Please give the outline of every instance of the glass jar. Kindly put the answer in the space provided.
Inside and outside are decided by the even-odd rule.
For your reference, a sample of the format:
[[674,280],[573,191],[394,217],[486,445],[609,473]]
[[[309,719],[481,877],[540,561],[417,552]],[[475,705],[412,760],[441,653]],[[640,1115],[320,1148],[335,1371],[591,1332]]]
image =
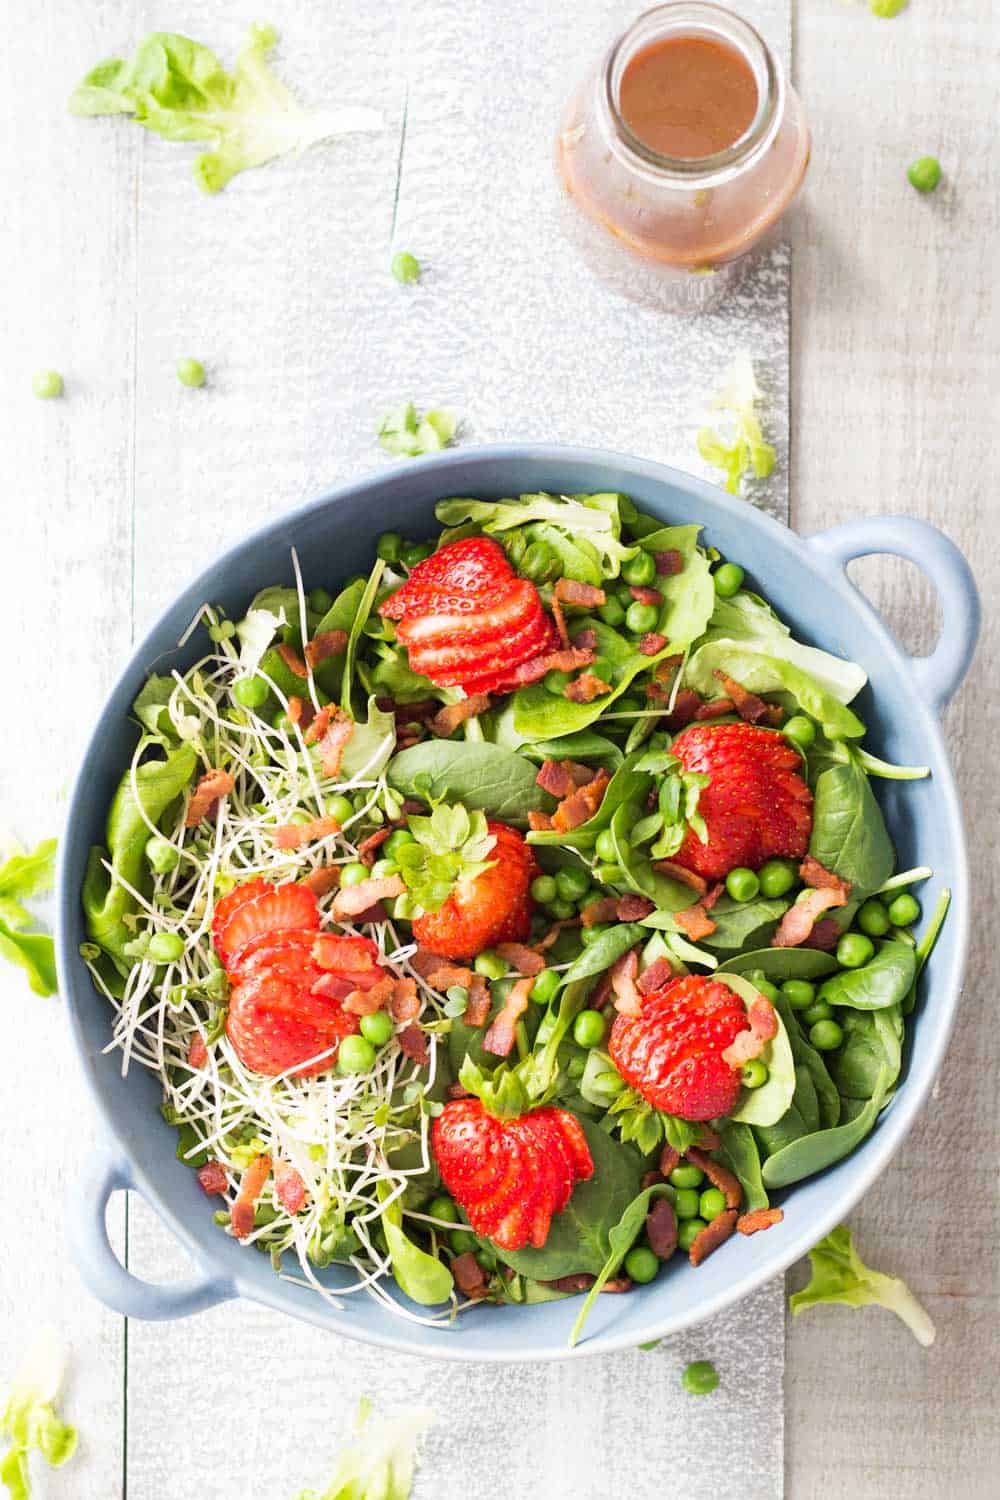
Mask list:
[[[647,11],[618,39],[570,100],[557,141],[557,166],[563,189],[563,218],[566,231],[594,269],[626,297],[674,311],[695,310],[715,305],[741,275],[750,253],[761,246],[797,192],[809,161],[810,138],[803,108],[777,59],[752,25],[724,7],[695,0],[676,0]],[[758,98],[754,118],[736,141],[708,156],[664,156],[637,136],[621,112],[621,84],[628,65],[657,43],[698,37],[738,51],[753,74]]]

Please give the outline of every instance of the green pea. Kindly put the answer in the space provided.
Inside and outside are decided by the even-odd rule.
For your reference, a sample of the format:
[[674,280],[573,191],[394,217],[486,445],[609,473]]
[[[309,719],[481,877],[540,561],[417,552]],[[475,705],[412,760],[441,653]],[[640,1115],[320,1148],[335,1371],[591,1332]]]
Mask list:
[[672,1186],[682,1190],[699,1188],[704,1180],[704,1174],[698,1167],[685,1163],[677,1166],[669,1173],[669,1181]]
[[[624,612],[627,611],[634,601],[629,588],[625,586],[621,586],[614,590],[613,596],[618,600]],[[610,591],[606,591],[609,598],[612,597]]]
[[916,899],[908,893],[903,892],[891,901],[888,908],[888,917],[891,924],[897,927],[904,927],[912,925],[920,918],[921,908]]
[[744,1087],[751,1090],[755,1090],[763,1086],[769,1080],[769,1070],[766,1064],[758,1057],[747,1062],[744,1066],[741,1073],[741,1081]]
[[547,910],[554,919],[562,921],[569,920],[576,914],[574,904],[560,900],[556,900],[547,903]]
[[652,583],[656,575],[655,560],[651,553],[640,550],[635,557],[628,560],[622,565],[621,576],[626,584],[634,586],[648,586]]
[[603,861],[616,861],[618,857],[618,847],[610,829],[604,829],[598,834],[595,846],[595,851],[599,859]]
[[713,573],[713,581],[716,593],[720,598],[731,598],[739,591],[743,584],[745,575],[742,567],[733,563],[724,563]]
[[840,1025],[832,1019],[821,1019],[810,1028],[809,1039],[814,1048],[819,1051],[833,1051],[843,1043],[844,1034]]
[[543,680],[544,689],[556,697],[563,697],[565,688],[571,679],[571,674],[561,670],[552,670],[547,673]]
[[624,882],[624,872],[621,866],[616,863],[599,864],[594,872],[597,879],[604,885],[615,885]]
[[293,722],[285,711],[281,710],[275,716],[272,721],[272,727],[278,732],[286,735],[290,735],[294,728]]
[[387,532],[380,535],[376,545],[376,554],[378,558],[391,563],[399,562],[403,544],[403,540],[400,534],[395,532]]
[[727,1206],[724,1193],[715,1186],[704,1190],[701,1194],[699,1200],[699,1211],[700,1217],[709,1222],[725,1211]]
[[602,923],[598,923],[588,927],[583,927],[580,934],[581,942],[584,947],[588,947],[595,943],[606,932],[610,930],[610,924]]
[[508,972],[509,966],[505,960],[491,950],[483,950],[474,961],[474,971],[490,980],[499,980]]
[[368,1072],[374,1064],[376,1057],[375,1048],[369,1040],[360,1035],[351,1035],[344,1038],[340,1045],[337,1060],[338,1069],[344,1076]]
[[805,1010],[815,1002],[816,986],[808,980],[798,979],[788,979],[781,985],[781,992],[794,1010]]
[[659,1271],[660,1263],[654,1252],[646,1246],[634,1246],[625,1257],[624,1268],[627,1276],[634,1282],[641,1284],[645,1284],[654,1280]]
[[540,904],[547,905],[558,898],[558,890],[556,880],[552,877],[545,874],[534,879],[530,887],[530,893],[533,900]]
[[656,606],[635,601],[630,606],[626,612],[626,625],[628,630],[635,634],[641,634],[655,630],[659,617],[659,611]]
[[160,836],[152,836],[145,845],[145,856],[152,869],[156,872],[162,874],[168,873],[176,867],[180,859],[180,852],[172,843]]
[[874,945],[870,938],[862,934],[854,933],[846,933],[840,938],[836,950],[837,961],[843,968],[859,968],[868,962],[874,954]]
[[477,1251],[478,1246],[478,1240],[472,1232],[462,1229],[455,1229],[448,1232],[448,1239],[452,1249],[456,1254],[460,1254]]
[[798,878],[797,866],[791,861],[780,859],[766,861],[758,873],[761,893],[767,898],[772,899],[781,897],[791,890]]
[[452,1224],[460,1224],[460,1217],[458,1209],[454,1202],[449,1196],[441,1194],[434,1197],[427,1206],[427,1212],[430,1217]]
[[922,194],[928,194],[938,186],[943,172],[939,161],[936,157],[926,156],[917,160],[908,168],[907,175],[910,184]]
[[360,1021],[360,1030],[363,1037],[377,1048],[384,1046],[394,1034],[394,1025],[389,1015],[382,1010],[363,1016]]
[[793,715],[782,727],[782,733],[799,748],[804,750],[814,742],[816,734],[816,727],[812,720],[804,715]]
[[156,963],[169,963],[178,959],[183,955],[185,947],[184,941],[180,935],[175,933],[156,933],[150,939],[147,951],[147,956]]
[[756,873],[746,867],[737,867],[730,871],[726,878],[726,888],[728,893],[734,901],[743,902],[750,901],[759,893],[760,883]]
[[558,991],[561,980],[560,976],[556,971],[547,968],[539,973],[535,978],[530,997],[533,1002],[540,1005],[547,1005]]
[[689,1251],[698,1235],[707,1225],[705,1221],[699,1217],[689,1217],[682,1220],[678,1225],[678,1234],[677,1241],[679,1249],[683,1251]]
[[370,870],[371,877],[377,879],[387,878],[400,872],[399,867],[394,861],[387,859],[381,859],[374,862]]
[[193,358],[187,357],[178,360],[176,364],[176,375],[181,384],[187,387],[194,388],[202,387],[205,383],[206,375],[205,368],[201,362]]
[[[328,815],[342,825],[351,819],[354,815],[354,809],[350,799],[342,794],[336,794],[327,801],[326,806]],[[392,838],[386,841],[387,850]]]
[[578,1045],[587,1048],[599,1047],[604,1041],[607,1030],[607,1024],[604,1017],[600,1012],[592,1010],[584,1010],[579,1013],[575,1019],[573,1026],[573,1036]]
[[831,1019],[833,1015],[833,1009],[826,1000],[820,999],[804,1009],[802,1013],[802,1019],[805,1025],[810,1027],[821,1021]]
[[862,933],[870,937],[882,937],[888,932],[891,924],[889,915],[881,901],[874,899],[865,902],[857,913],[856,922]]
[[348,863],[341,867],[340,883],[342,887],[355,886],[370,878],[370,871],[365,864],[356,861]]
[[688,1364],[682,1374],[682,1385],[689,1393],[697,1395],[709,1394],[715,1390],[719,1383],[718,1374],[713,1364],[709,1361],[695,1361]]
[[567,901],[579,901],[589,890],[591,884],[589,874],[583,869],[571,866],[558,870],[555,879],[559,899]]
[[254,676],[239,679],[234,685],[232,690],[235,701],[242,707],[253,710],[260,708],[267,700],[270,690],[268,685],[262,678]]
[[311,590],[307,599],[309,610],[321,618],[329,611],[333,604],[333,598],[327,590],[321,587]]
[[773,1004],[777,1000],[779,992],[777,987],[763,975],[762,971],[758,971],[747,976],[750,983],[767,999]]
[[433,543],[427,543],[417,544],[411,543],[403,547],[400,556],[400,560],[410,570],[430,556],[434,549]]
[[418,847],[412,833],[406,828],[401,828],[393,831],[385,841],[383,848],[385,855],[397,860],[400,852],[404,847],[411,846]]
[[604,623],[613,628],[619,627],[625,619],[625,609],[619,600],[612,596],[607,598],[605,604],[599,606],[596,612],[598,616]]
[[695,1188],[683,1188],[677,1191],[674,1206],[677,1217],[682,1220],[695,1218],[699,1212],[700,1194]]
[[44,369],[36,372],[32,378],[32,392],[36,398],[44,400],[55,399],[61,397],[64,391],[64,382],[60,373],[52,369]]
[[649,705],[636,698],[625,695],[615,701],[613,708],[613,712],[618,713],[635,713],[644,711]]
[[421,268],[419,261],[409,252],[401,251],[396,253],[391,262],[391,273],[400,284],[410,284],[420,280]]
[[521,562],[519,571],[525,576],[537,582],[551,578],[558,569],[558,558],[547,542],[539,541],[529,545]]

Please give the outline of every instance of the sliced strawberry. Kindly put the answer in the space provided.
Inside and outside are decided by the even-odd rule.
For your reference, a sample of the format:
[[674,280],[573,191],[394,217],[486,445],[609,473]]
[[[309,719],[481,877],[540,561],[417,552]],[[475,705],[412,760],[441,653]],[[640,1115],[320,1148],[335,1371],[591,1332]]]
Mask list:
[[244,945],[230,962],[230,976],[239,982],[264,968],[269,967],[274,959],[293,954],[312,962],[312,950],[316,937],[315,929],[309,928],[285,929],[269,930],[261,933]]
[[[320,968],[366,978],[373,969],[377,971],[381,955],[375,943],[367,937],[323,933],[318,936],[313,935],[313,957]],[[375,976],[376,981],[383,976],[379,970]]]
[[537,1129],[530,1114],[512,1123],[512,1129],[519,1130],[538,1182],[538,1189],[530,1207],[525,1205],[524,1216],[527,1223],[529,1242],[540,1249],[545,1244],[556,1201],[562,1196],[564,1165],[552,1150],[551,1132],[544,1129]]
[[401,622],[396,635],[411,649],[423,651],[453,640],[456,647],[471,648],[483,642],[491,643],[499,632],[515,632],[535,619],[540,609],[540,601],[534,585],[529,580],[512,577],[503,589],[478,599],[475,614],[452,615],[438,606],[433,614],[414,616]]
[[213,929],[216,947],[223,964],[228,968],[243,949],[254,939],[264,933],[319,926],[319,910],[316,896],[308,887],[292,882],[275,886],[267,882],[253,882],[253,886],[262,887],[253,896],[238,903],[225,920],[219,921],[219,910],[229,898],[224,898],[217,909]]
[[510,577],[512,571],[505,552],[496,542],[484,537],[470,537],[448,544],[414,567],[407,582],[380,607],[380,612],[385,618],[401,620],[412,612],[422,612],[428,595],[454,595],[460,598],[486,593],[499,582]]
[[738,1035],[748,1029],[749,1021],[744,1003],[727,985],[700,975],[673,978],[657,990],[644,996],[639,1016],[617,1015],[607,1047],[620,1075],[655,1108],[694,1122],[729,1115],[736,1104],[740,1086],[740,1071],[723,1056]]
[[576,1116],[565,1110],[557,1110],[561,1137],[568,1145],[572,1155],[577,1175],[582,1178],[589,1178],[593,1172],[593,1164],[585,1134]]
[[325,1058],[318,1055],[337,1046],[344,1037],[358,1031],[358,1020],[338,1004],[310,994],[298,981],[265,971],[233,986],[227,1016],[226,1033],[237,1054],[246,1067],[270,1077],[290,1071],[301,1077],[327,1070],[336,1063],[336,1050]]
[[443,644],[438,644],[438,637],[432,644],[410,647],[410,663],[424,675],[434,674],[432,680],[437,681],[447,675],[460,676],[462,685],[475,684],[477,676],[490,675],[509,669],[511,660],[521,661],[547,650],[550,643],[557,640],[555,628],[537,605],[523,621],[516,621],[509,629],[491,623],[478,641],[466,645],[462,638],[451,635],[443,636]]
[[240,908],[273,888],[271,883],[261,878],[238,885],[215,904],[212,923],[212,933],[215,946],[222,956],[222,935],[229,922]]

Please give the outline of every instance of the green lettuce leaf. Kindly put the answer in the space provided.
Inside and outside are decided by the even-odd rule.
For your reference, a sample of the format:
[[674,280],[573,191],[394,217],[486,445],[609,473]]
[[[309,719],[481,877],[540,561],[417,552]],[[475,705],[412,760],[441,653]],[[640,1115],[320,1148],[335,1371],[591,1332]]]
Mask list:
[[739,494],[743,478],[752,473],[756,478],[765,478],[772,472],[776,460],[775,449],[765,441],[756,409],[757,403],[762,397],[749,357],[744,352],[733,360],[723,386],[710,403],[711,409],[723,412],[730,420],[726,422],[727,432],[723,434],[707,426],[700,429],[697,435],[698,450],[704,460],[723,472],[725,488],[731,493]]
[[718,640],[743,643],[772,657],[786,661],[806,672],[823,691],[844,704],[850,703],[867,683],[867,674],[861,666],[820,649],[802,644],[792,637],[790,630],[767,603],[756,594],[743,590],[731,598],[717,598],[703,644]]
[[840,1225],[809,1251],[813,1277],[807,1287],[791,1296],[790,1305],[793,1315],[821,1303],[841,1303],[854,1307],[876,1304],[885,1307],[903,1321],[922,1345],[927,1348],[934,1342],[936,1330],[931,1319],[904,1281],[866,1266],[854,1246],[851,1232],[846,1225]]
[[328,1487],[320,1494],[313,1490],[301,1491],[295,1500],[410,1500],[414,1479],[419,1441],[434,1420],[433,1413],[423,1410],[410,1410],[390,1419],[373,1413],[371,1403],[363,1398],[360,1403],[354,1430],[354,1440],[342,1449],[337,1458]]
[[412,402],[405,402],[393,408],[382,417],[378,433],[379,445],[389,454],[400,457],[417,457],[439,451],[452,444],[459,421],[451,412],[441,409],[432,409],[420,416]]
[[25,970],[31,990],[41,996],[49,996],[57,992],[57,984],[53,938],[41,933],[23,933],[15,931],[0,918],[0,955]]
[[25,970],[31,990],[42,996],[55,994],[57,987],[53,939],[42,933],[21,931],[32,921],[31,914],[22,904],[24,899],[44,892],[52,886],[57,840],[49,839],[39,844],[34,851],[14,854],[0,867],[0,956]]
[[169,141],[208,141],[215,147],[196,156],[193,166],[195,181],[205,193],[218,192],[237,173],[342,133],[379,129],[383,118],[376,110],[352,105],[329,111],[306,111],[273,73],[267,61],[279,35],[270,25],[251,25],[232,74],[228,74],[213,51],[181,34],[154,32],[140,43],[132,60],[110,59],[95,66],[69,97],[69,112],[82,116],[129,114],[142,126]]
[[865,732],[865,725],[848,707],[824,688],[810,672],[799,665],[763,650],[754,643],[725,638],[711,641],[698,648],[689,659],[685,672],[685,683],[709,699],[724,695],[723,687],[713,674],[718,670],[733,678],[748,690],[758,694],[787,692],[795,699],[803,711],[818,722],[827,738],[834,740],[861,738]]
[[9,1440],[10,1448],[0,1462],[0,1478],[13,1500],[29,1500],[31,1489],[27,1458],[31,1451],[38,1451],[50,1467],[57,1468],[69,1461],[77,1446],[77,1430],[59,1418],[54,1405],[62,1379],[64,1360],[53,1330],[45,1328],[29,1352],[10,1389],[6,1404],[0,1408],[0,1435]]
[[[539,493],[494,502],[459,498],[440,501],[435,508],[437,519],[448,528],[472,522],[489,535],[503,534],[531,523],[547,524],[563,532],[571,543],[585,543],[596,550],[604,571],[593,578],[587,566],[577,566],[571,561],[566,575],[598,585],[605,578],[618,577],[622,562],[634,556],[637,549],[620,542],[621,527],[617,505],[606,507],[601,501],[611,497],[589,496],[572,498]],[[543,531],[539,535],[563,553],[557,539]]]

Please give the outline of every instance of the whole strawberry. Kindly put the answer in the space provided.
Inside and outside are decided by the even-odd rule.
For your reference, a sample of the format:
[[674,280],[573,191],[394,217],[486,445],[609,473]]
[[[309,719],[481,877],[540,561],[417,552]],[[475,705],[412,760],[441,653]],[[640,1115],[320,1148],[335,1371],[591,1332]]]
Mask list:
[[450,543],[414,567],[407,582],[379,607],[383,617],[397,621],[397,638],[408,650],[410,668],[442,686],[461,686],[467,693],[496,692],[516,683],[514,668],[553,649],[559,644],[554,625],[544,610],[535,585],[515,574],[502,547],[487,537],[472,537]]
[[533,908],[529,887],[537,872],[533,854],[520,833],[502,822],[486,821],[482,814],[469,815],[463,807],[439,807],[430,818],[411,818],[409,825],[420,845],[424,863],[404,866],[404,877],[417,905],[425,908],[412,918],[412,934],[423,946],[449,959],[469,959],[502,941],[522,941],[528,936]]
[[694,724],[676,737],[671,748],[685,771],[707,775],[710,779],[700,792],[697,809],[708,835],[703,843],[694,828],[689,829],[674,861],[709,881],[722,881],[735,866],[757,869],[773,857],[801,858],[807,850],[812,826],[812,796],[801,774],[801,758],[781,733],[744,723]]
[[552,1218],[566,1207],[576,1183],[592,1177],[594,1167],[579,1120],[567,1111],[548,1106],[511,1118],[498,1118],[489,1113],[478,1098],[466,1098],[447,1103],[432,1127],[432,1147],[444,1185],[466,1214],[473,1229],[507,1251],[516,1251],[529,1244],[541,1248],[548,1238]]
[[608,1040],[608,1051],[621,1076],[654,1108],[690,1121],[704,1121],[732,1113],[741,1087],[740,1070],[722,1056],[726,1050],[751,1024],[744,1004],[735,992],[719,981],[695,975],[671,979],[664,986],[643,997],[637,1016],[617,1015]]

